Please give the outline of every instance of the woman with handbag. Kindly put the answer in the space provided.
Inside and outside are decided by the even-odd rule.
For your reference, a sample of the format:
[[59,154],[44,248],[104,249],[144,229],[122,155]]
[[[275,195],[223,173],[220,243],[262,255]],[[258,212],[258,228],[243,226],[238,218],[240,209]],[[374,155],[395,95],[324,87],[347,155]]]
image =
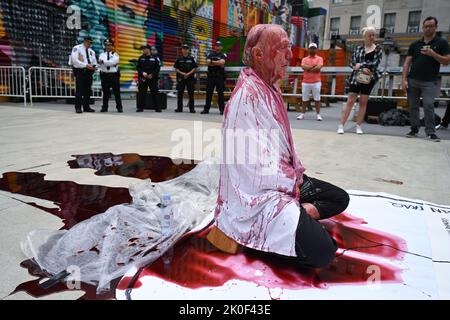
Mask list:
[[346,105],[343,110],[342,116],[340,122],[337,132],[339,134],[344,134],[344,126],[349,116],[353,106],[360,93],[359,104],[360,106],[357,118],[356,133],[359,134],[363,134],[361,127],[362,122],[363,122],[370,94],[377,81],[381,78],[381,73],[378,69],[383,53],[382,47],[376,44],[375,45],[376,29],[373,27],[367,27],[362,29],[364,37],[364,45],[356,47],[352,55],[351,64],[353,71],[349,80],[350,86],[348,98]]

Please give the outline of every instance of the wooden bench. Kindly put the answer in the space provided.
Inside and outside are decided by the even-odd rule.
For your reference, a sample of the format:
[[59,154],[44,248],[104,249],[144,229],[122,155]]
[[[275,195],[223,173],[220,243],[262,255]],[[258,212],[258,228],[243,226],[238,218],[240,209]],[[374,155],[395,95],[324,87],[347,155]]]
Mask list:
[[225,234],[218,228],[215,225],[211,230],[207,236],[207,240],[214,246],[218,249],[222,251],[231,254],[237,254],[240,248],[239,244],[237,242],[230,238]]

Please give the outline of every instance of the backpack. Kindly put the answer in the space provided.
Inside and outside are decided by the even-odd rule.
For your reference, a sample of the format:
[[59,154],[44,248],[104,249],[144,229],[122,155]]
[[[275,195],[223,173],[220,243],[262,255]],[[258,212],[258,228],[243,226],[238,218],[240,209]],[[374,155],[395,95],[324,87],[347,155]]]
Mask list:
[[409,116],[409,112],[406,111],[402,109],[390,109],[389,111],[383,112],[379,115],[379,124],[383,125],[384,126],[405,126],[410,124]]

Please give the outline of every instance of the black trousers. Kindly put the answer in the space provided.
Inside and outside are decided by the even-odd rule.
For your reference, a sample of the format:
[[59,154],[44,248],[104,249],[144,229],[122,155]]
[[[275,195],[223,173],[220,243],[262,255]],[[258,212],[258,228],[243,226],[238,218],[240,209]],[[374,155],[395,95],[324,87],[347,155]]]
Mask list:
[[211,103],[214,90],[216,88],[218,95],[218,101],[220,112],[224,112],[225,105],[224,102],[225,76],[218,74],[216,75],[208,75],[207,84],[206,100],[205,107],[204,106],[205,111],[209,111],[210,107],[211,107]]
[[155,110],[161,110],[161,106],[159,106],[158,101],[159,90],[158,89],[158,79],[150,79],[145,81],[139,80],[138,86],[137,103],[137,109],[139,110],[143,110],[145,106],[146,97],[148,89],[150,88],[151,96],[152,96],[152,100]]
[[118,72],[116,73],[101,73],[101,82],[103,94],[103,101],[102,110],[108,110],[108,102],[111,95],[111,88],[115,98],[116,106],[117,110],[123,110],[122,102],[120,94],[120,76]]
[[183,108],[183,98],[185,89],[187,89],[189,97],[189,108],[190,110],[194,110],[194,89],[195,79],[191,78],[193,79],[184,79],[179,81],[177,85],[177,106],[178,110],[182,110]]
[[75,109],[80,111],[83,106],[84,110],[90,109],[90,100],[92,92],[93,73],[85,69],[74,69],[74,74],[76,82],[75,103]]
[[441,123],[445,125],[446,126],[448,126],[450,122],[450,101],[448,101],[446,111],[444,117],[442,118]]
[[[323,225],[308,215],[302,205],[300,208],[301,212],[296,234],[296,246],[297,262],[306,267],[319,268],[324,267],[331,263],[335,256],[337,249],[336,241],[328,234]],[[305,176],[301,188],[300,203],[312,203],[318,210],[320,215],[320,219],[325,219],[330,218],[343,212],[347,207],[349,203],[349,196],[346,191],[327,182]]]

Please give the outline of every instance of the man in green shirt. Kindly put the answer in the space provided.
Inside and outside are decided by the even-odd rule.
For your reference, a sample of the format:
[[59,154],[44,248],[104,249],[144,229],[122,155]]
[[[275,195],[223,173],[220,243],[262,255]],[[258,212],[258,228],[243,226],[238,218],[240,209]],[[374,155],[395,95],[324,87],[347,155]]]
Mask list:
[[406,136],[410,138],[414,137],[418,134],[420,126],[419,112],[420,102],[422,96],[425,118],[425,131],[427,138],[438,143],[441,140],[435,135],[434,110],[434,100],[439,93],[440,85],[439,75],[440,65],[448,65],[450,62],[450,51],[448,42],[438,36],[436,32],[438,24],[437,18],[429,17],[423,21],[423,38],[411,44],[409,48],[403,68],[403,76],[402,83],[403,89],[407,90],[411,125],[411,130]]

